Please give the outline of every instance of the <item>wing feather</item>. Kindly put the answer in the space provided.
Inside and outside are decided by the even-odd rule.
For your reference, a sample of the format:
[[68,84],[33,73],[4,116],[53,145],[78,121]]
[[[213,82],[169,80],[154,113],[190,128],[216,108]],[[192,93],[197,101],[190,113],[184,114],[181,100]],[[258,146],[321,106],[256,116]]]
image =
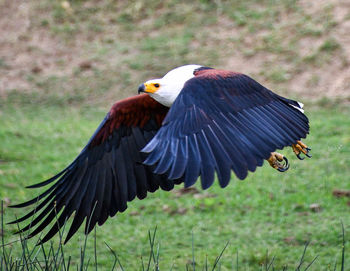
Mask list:
[[37,207],[12,223],[17,223],[32,219],[30,223],[19,231],[23,232],[34,229],[28,236],[29,238],[38,234],[54,221],[50,229],[40,242],[46,242],[56,234],[63,226],[66,221],[74,214],[74,218],[65,240],[66,243],[74,234],[85,220],[85,234],[89,233],[97,224],[102,225],[109,217],[126,210],[128,201],[132,200],[137,196],[141,199],[145,198],[148,192],[153,192],[160,187],[165,190],[170,190],[177,184],[182,182],[181,176],[175,180],[169,180],[166,175],[154,173],[154,166],[149,166],[142,164],[147,155],[139,152],[155,135],[161,126],[162,121],[169,110],[145,94],[120,101],[113,106],[79,155],[70,165],[50,179],[29,187],[34,188],[52,184],[46,191],[35,198],[24,203],[12,206],[17,208],[24,207],[37,203]]
[[202,130],[197,136],[198,140],[198,144],[200,152],[202,162],[201,165],[201,184],[203,189],[205,189],[209,188],[212,184],[214,180],[214,171],[215,167],[217,167],[215,159],[211,150],[204,131]]
[[155,167],[155,172],[168,175],[170,179],[183,175],[186,187],[194,184],[200,174],[203,189],[210,187],[214,180],[214,173],[217,173],[219,183],[223,188],[228,184],[231,177],[231,168],[239,179],[245,179],[249,171],[254,171],[269,157],[271,152],[289,146],[307,135],[309,131],[309,125],[307,117],[299,110],[299,103],[280,96],[267,89],[251,78],[242,74],[205,68],[201,68],[195,72],[195,77],[186,82],[182,90],[172,106],[164,121],[163,125],[154,137],[145,147],[142,151],[148,155],[145,164]]
[[200,174],[200,166],[202,162],[198,147],[196,135],[192,134],[193,135],[189,135],[189,153],[188,151],[189,156],[188,161],[187,159],[188,164],[186,168],[185,175],[184,179],[185,187],[188,187],[194,184]]

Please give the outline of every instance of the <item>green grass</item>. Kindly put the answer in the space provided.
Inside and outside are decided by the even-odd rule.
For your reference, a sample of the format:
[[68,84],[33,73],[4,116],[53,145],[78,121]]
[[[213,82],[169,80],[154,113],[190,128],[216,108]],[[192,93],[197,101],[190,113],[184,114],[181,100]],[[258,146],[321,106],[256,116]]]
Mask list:
[[[311,261],[314,256],[320,255],[311,270],[319,270],[336,261],[340,262],[341,241],[340,234],[340,224],[342,220],[348,231],[350,225],[348,199],[332,197],[332,189],[350,189],[350,130],[349,109],[338,105],[330,108],[312,107],[307,113],[311,122],[311,133],[305,142],[312,147],[313,158],[300,162],[289,149],[282,152],[288,156],[291,163],[291,169],[285,174],[276,172],[266,164],[255,172],[250,174],[245,181],[239,181],[233,176],[230,185],[223,190],[216,184],[206,192],[201,191],[199,195],[184,195],[180,197],[171,192],[158,191],[142,201],[136,200],[130,203],[126,212],[108,220],[104,226],[97,228],[97,248],[100,266],[110,266],[111,258],[104,241],[114,249],[128,270],[136,270],[139,266],[139,259],[142,254],[145,258],[149,250],[146,244],[148,230],[158,226],[158,239],[161,249],[161,270],[174,264],[175,270],[182,269],[191,258],[191,234],[194,233],[194,244],[198,263],[204,263],[207,254],[209,262],[213,262],[227,241],[231,241],[221,262],[223,271],[230,267],[233,256],[238,252],[242,267],[256,269],[264,260],[267,252],[276,256],[275,265],[281,267],[284,263],[293,266],[297,263],[306,241],[311,241],[305,260]],[[0,129],[0,198],[6,202],[17,203],[33,197],[38,191],[24,189],[24,186],[37,182],[49,177],[69,163],[79,152],[105,114],[105,109],[44,106],[23,105],[22,107],[5,106],[1,108]],[[72,262],[79,254],[79,248],[85,236],[81,233],[65,246],[65,253],[72,256]],[[5,209],[5,222],[23,214],[24,210]],[[18,239],[11,234],[16,230],[16,226],[5,226],[6,243]],[[309,206],[315,202],[321,206],[321,212],[312,212]],[[91,239],[87,246],[87,253],[93,256],[93,244]],[[177,212],[181,208],[185,208],[185,213]],[[53,239],[56,244],[59,238]]]

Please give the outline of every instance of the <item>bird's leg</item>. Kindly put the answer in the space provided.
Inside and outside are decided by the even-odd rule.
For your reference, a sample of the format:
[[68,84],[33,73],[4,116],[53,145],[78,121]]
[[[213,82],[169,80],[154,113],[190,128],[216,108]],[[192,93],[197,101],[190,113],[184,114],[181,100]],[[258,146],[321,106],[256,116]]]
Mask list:
[[298,159],[302,160],[305,158],[299,155],[302,153],[309,158],[313,157],[309,153],[309,151],[312,149],[310,148],[302,142],[298,140],[296,144],[292,144],[292,148],[294,153],[295,153],[298,158]]
[[[276,169],[281,172],[284,172],[288,170],[289,168],[289,164],[288,160],[285,156],[281,154],[276,152],[272,152],[270,158],[268,159],[267,160],[271,166],[272,167]],[[283,161],[284,161],[284,163],[280,163]]]

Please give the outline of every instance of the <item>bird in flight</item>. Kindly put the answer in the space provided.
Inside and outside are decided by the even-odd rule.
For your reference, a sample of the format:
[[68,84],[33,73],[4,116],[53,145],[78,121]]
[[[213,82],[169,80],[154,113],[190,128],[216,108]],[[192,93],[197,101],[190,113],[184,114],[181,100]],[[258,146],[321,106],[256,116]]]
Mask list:
[[27,238],[34,237],[53,221],[55,222],[40,242],[44,243],[54,236],[74,212],[74,217],[64,243],[71,238],[85,220],[85,234],[90,233],[97,223],[101,226],[109,217],[126,210],[128,202],[136,198],[143,199],[147,196],[147,192],[153,192],[160,188],[167,191],[173,189],[175,184],[183,183],[185,187],[193,186],[200,175],[202,188],[207,189],[213,184],[216,173],[219,184],[223,188],[227,186],[231,178],[231,171],[241,180],[245,179],[249,171],[253,172],[266,160],[275,169],[282,172],[290,168],[287,158],[275,151],[290,145],[299,159],[303,159],[302,154],[311,157],[309,148],[301,141],[309,132],[309,122],[303,111],[301,103],[277,95],[248,76],[237,72],[214,69],[198,65],[185,65],[169,71],[163,78],[150,80],[140,85],[138,89],[138,95],[124,99],[115,103],[81,152],[71,164],[50,179],[28,187],[37,188],[52,184],[47,190],[32,200],[13,206],[19,208],[35,204],[34,210],[10,223],[17,223],[27,220],[31,222],[19,231],[24,232],[32,229]]

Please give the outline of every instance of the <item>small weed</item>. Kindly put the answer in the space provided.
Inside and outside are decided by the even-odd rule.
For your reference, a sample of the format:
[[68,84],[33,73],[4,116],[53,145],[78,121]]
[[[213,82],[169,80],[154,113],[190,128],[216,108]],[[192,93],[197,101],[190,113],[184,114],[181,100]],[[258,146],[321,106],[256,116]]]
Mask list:
[[0,58],[0,69],[5,69],[9,67],[4,58]]
[[331,39],[327,39],[320,47],[319,50],[322,52],[326,52],[331,53],[335,51],[341,47],[340,44],[333,38],[329,38]]
[[289,80],[290,79],[290,75],[286,70],[279,68],[281,69],[277,69],[269,71],[266,75],[266,78],[271,81],[277,83],[281,83]]

